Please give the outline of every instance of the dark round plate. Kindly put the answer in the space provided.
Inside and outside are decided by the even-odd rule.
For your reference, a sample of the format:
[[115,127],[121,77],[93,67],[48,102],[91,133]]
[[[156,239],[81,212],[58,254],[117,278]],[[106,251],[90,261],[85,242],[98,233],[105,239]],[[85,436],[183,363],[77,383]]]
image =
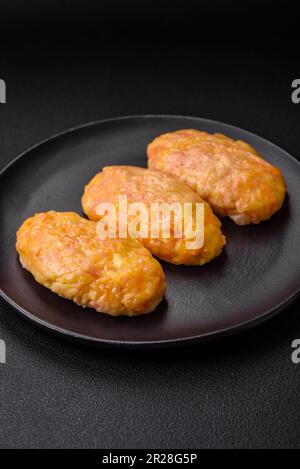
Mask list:
[[[67,337],[101,345],[132,346],[159,346],[206,340],[246,329],[269,318],[289,304],[299,291],[300,283],[300,203],[299,199],[300,165],[293,157],[271,143],[246,131],[228,125],[199,118],[172,116],[137,116],[101,121],[70,130],[45,141],[23,154],[0,173],[0,211],[1,215],[0,274],[1,295],[23,316],[41,326]],[[220,257],[203,267],[174,266],[162,262],[167,278],[168,287],[166,298],[153,314],[135,318],[112,318],[88,309],[82,309],[70,301],[62,299],[35,282],[31,274],[21,268],[15,250],[15,232],[24,220],[35,213],[49,210],[82,212],[80,200],[84,185],[105,165],[137,165],[146,166],[146,146],[156,135],[182,128],[191,128],[224,133],[236,139],[242,139],[253,145],[264,158],[282,169],[288,186],[288,196],[282,209],[272,219],[257,226],[239,227],[229,220],[223,220],[223,230],[227,238],[227,248]]]

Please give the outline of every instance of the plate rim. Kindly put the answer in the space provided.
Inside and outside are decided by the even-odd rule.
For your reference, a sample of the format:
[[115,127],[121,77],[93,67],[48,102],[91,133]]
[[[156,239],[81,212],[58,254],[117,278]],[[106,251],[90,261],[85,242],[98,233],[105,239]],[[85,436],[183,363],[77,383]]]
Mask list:
[[[4,292],[0,285],[0,297],[17,312],[19,316],[47,331],[60,336],[74,341],[97,346],[117,348],[158,348],[184,345],[188,345],[206,342],[223,338],[248,330],[270,319],[278,314],[295,301],[300,294],[300,284],[298,289],[294,292],[281,303],[266,311],[261,315],[255,318],[211,332],[195,335],[170,339],[161,339],[145,341],[117,340],[100,339],[82,334],[77,333],[52,324],[39,318],[27,310],[16,303]],[[0,170],[0,179],[20,160],[37,148],[44,145],[53,140],[62,136],[67,135],[82,129],[106,123],[113,122],[140,119],[179,119],[196,120],[203,122],[220,125],[236,131],[240,131],[264,142],[278,151],[282,152],[300,168],[300,163],[295,157],[273,142],[250,131],[234,125],[211,119],[187,115],[167,114],[142,114],[140,115],[130,115],[114,117],[91,121],[83,124],[80,124],[56,133],[34,144],[14,158]]]
[[66,338],[75,342],[100,347],[129,349],[138,348],[143,349],[166,348],[178,346],[191,345],[210,342],[216,340],[229,337],[252,329],[274,317],[284,310],[300,296],[300,288],[293,294],[289,296],[286,300],[275,307],[268,310],[261,316],[249,320],[230,327],[223,328],[216,331],[187,337],[183,337],[171,339],[164,339],[144,341],[117,340],[97,339],[97,338],[76,333],[66,329],[53,325],[48,322],[41,319],[20,306],[8,297],[0,287],[0,295],[5,302],[16,311],[19,317],[25,320],[36,325],[41,329],[60,337]]

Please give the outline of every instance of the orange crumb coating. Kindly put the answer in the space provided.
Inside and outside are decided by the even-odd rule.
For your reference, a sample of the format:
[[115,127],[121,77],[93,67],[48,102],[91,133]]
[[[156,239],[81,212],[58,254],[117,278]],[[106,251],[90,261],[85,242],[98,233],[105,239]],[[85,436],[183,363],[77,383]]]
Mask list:
[[280,170],[261,158],[250,145],[240,140],[236,141],[221,134],[212,134],[196,130],[190,129],[167,133],[155,138],[153,142],[148,145],[148,168],[160,170],[185,182],[208,202],[218,216],[228,216],[240,225],[260,222],[268,219],[281,208],[285,197],[286,188],[283,176]]
[[[113,203],[118,214],[119,207],[119,196],[126,195],[128,203],[142,202],[147,207],[149,224],[148,237],[139,238],[143,243],[153,254],[162,259],[173,264],[202,265],[211,260],[220,254],[225,244],[225,239],[221,231],[221,224],[207,203],[184,183],[177,179],[166,175],[161,172],[133,166],[113,166],[106,167],[91,180],[85,188],[82,200],[83,210],[90,219],[95,221],[102,218],[96,212],[100,203]],[[174,237],[174,217],[171,216],[170,234],[168,238],[161,236],[154,238],[151,234],[151,203],[179,203],[182,208],[182,214],[184,214],[183,203],[189,203],[193,204],[204,203],[204,243],[202,247],[194,249],[189,248],[186,243],[190,238],[185,237],[185,231],[182,227],[182,237]],[[193,227],[195,228],[196,213],[193,209]],[[183,215],[180,220],[180,224],[184,228]],[[134,218],[128,215],[129,224]]]
[[156,307],[163,297],[166,286],[164,273],[159,263],[154,259],[149,251],[139,241],[132,239],[123,240],[109,239],[101,240],[96,234],[96,223],[85,219],[75,213],[69,212],[60,213],[52,211],[45,213],[40,213],[26,220],[18,230],[16,247],[22,266],[33,274],[36,281],[63,297],[72,300],[79,305],[93,308],[100,312],[106,313],[112,316],[124,315],[133,316],[151,312]]

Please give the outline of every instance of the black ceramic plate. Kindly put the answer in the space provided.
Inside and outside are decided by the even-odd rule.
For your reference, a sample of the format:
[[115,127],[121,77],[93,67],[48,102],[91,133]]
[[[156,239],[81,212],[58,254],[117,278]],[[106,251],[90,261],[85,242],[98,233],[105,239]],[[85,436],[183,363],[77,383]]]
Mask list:
[[[50,330],[68,337],[102,345],[133,346],[157,346],[207,340],[243,330],[267,319],[284,308],[297,295],[300,285],[300,203],[299,198],[300,164],[284,151],[265,140],[250,133],[228,125],[203,119],[174,116],[142,116],[107,120],[76,128],[41,143],[22,155],[2,171],[0,178],[0,211],[1,215],[0,236],[0,282],[1,294],[21,315]],[[137,165],[146,166],[146,146],[156,135],[182,128],[194,128],[212,132],[221,132],[236,139],[242,139],[253,145],[264,158],[282,169],[288,185],[288,196],[282,209],[272,219],[257,226],[239,227],[229,220],[223,221],[223,230],[227,238],[227,248],[220,257],[203,267],[175,266],[163,263],[168,285],[166,298],[153,314],[135,318],[113,318],[77,306],[70,301],[62,299],[35,282],[32,276],[21,268],[15,250],[15,232],[24,219],[38,212],[51,210],[81,212],[80,199],[84,185],[105,165]]]

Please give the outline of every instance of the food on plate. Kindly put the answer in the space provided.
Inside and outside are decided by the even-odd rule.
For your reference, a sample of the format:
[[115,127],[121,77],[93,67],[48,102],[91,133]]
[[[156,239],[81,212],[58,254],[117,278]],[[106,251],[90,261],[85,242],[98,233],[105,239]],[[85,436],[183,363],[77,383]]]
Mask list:
[[158,261],[154,259],[149,251],[136,239],[100,239],[97,234],[96,223],[85,219],[75,213],[50,211],[45,213],[40,213],[26,220],[18,230],[16,247],[22,266],[33,274],[36,281],[63,297],[72,300],[79,305],[92,308],[112,316],[126,315],[133,316],[151,312],[162,299],[166,286],[164,273]]
[[253,147],[241,140],[234,140],[221,134],[210,134],[199,130],[188,129],[167,133],[157,137],[148,146],[148,164],[149,168],[162,171],[167,174],[178,178],[187,184],[209,203],[218,216],[229,216],[237,225],[255,224],[268,219],[281,208],[285,197],[286,188],[283,176],[280,170],[273,166],[258,155]]
[[[105,168],[94,177],[85,188],[82,200],[83,211],[92,221],[103,220],[104,213],[99,211],[100,204],[112,204],[115,208],[118,215],[121,211],[121,202],[125,197],[127,205],[139,203],[146,207],[147,229],[136,233],[136,237],[156,256],[166,261],[174,264],[201,265],[211,260],[220,254],[225,244],[225,239],[221,231],[221,224],[209,205],[183,182],[159,171],[130,166],[111,166]],[[152,231],[154,218],[153,211],[157,204],[164,204],[168,206],[175,206],[177,211],[169,212],[169,217],[162,211],[158,216],[161,226],[165,226],[169,222],[169,235],[163,235],[162,230],[154,236]],[[124,232],[124,225],[122,221],[117,225],[117,236],[126,236],[129,232],[128,227],[133,224],[141,226],[141,214],[138,210],[130,213],[127,209],[128,219],[128,225]],[[204,223],[200,227],[197,211],[199,206],[203,207]],[[193,237],[199,236],[202,230],[202,243],[192,243]],[[192,207],[188,221],[189,212],[185,210],[188,206]]]

